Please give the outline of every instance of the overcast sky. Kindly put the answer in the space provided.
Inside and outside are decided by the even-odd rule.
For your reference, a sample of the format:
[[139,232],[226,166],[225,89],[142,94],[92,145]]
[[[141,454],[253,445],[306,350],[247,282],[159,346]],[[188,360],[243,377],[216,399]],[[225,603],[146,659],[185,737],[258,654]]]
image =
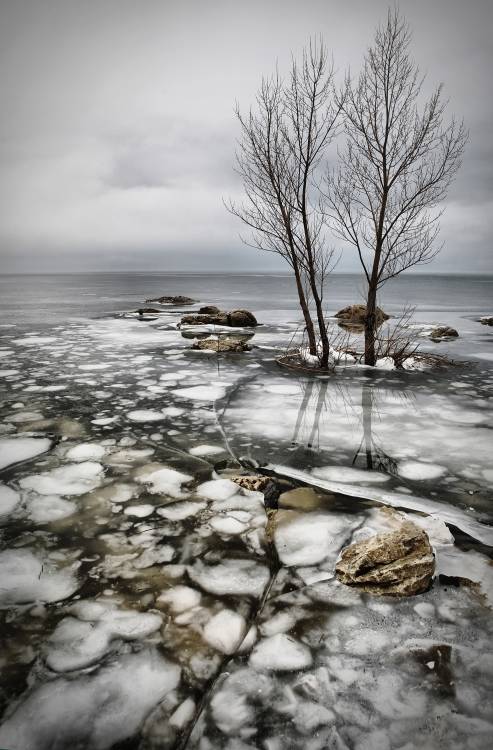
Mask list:
[[[225,211],[222,197],[238,197],[242,190],[232,166],[238,128],[233,113],[235,101],[248,108],[262,75],[271,72],[277,60],[281,72],[288,69],[291,51],[298,53],[310,36],[322,34],[342,74],[348,65],[356,73],[379,20],[385,18],[388,0],[86,0],[0,0],[0,76],[2,117],[0,127],[0,264],[4,272],[94,270],[282,270],[275,257],[241,246],[239,221]],[[493,0],[401,0],[399,6],[413,28],[413,53],[431,83],[443,82],[451,111],[464,118],[471,134],[462,169],[450,192],[442,225],[443,252],[426,271],[449,272],[493,272],[492,251],[493,185],[491,175],[493,145],[491,97]],[[339,270],[358,270],[351,251],[344,253]]]

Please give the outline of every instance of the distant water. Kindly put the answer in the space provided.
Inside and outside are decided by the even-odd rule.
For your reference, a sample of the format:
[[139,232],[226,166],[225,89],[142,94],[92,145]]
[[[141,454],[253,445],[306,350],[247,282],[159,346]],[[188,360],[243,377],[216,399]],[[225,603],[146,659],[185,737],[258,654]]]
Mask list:
[[[175,274],[147,273],[102,273],[35,275],[5,275],[0,280],[0,310],[2,322],[28,328],[54,325],[72,318],[95,318],[124,311],[154,296],[184,294],[205,303],[213,303],[225,308],[244,307],[257,312],[265,310],[297,311],[297,300],[294,282],[290,274]],[[382,290],[380,302],[389,313],[397,313],[405,304],[415,306],[417,319],[439,320],[451,324],[458,318],[491,314],[493,310],[493,276],[461,275],[416,275],[408,274],[388,282]],[[355,274],[335,274],[329,282],[325,301],[327,312],[332,314],[345,305],[362,302],[364,286],[362,277]]]

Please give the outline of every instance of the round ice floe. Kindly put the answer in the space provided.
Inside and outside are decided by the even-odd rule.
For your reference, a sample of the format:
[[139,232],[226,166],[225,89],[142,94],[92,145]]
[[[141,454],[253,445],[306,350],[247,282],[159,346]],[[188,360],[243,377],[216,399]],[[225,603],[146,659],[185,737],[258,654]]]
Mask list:
[[224,387],[222,387],[215,385],[204,385],[172,390],[174,394],[179,397],[193,400],[214,401],[218,400],[224,397],[226,392]]
[[226,654],[233,654],[241,642],[246,632],[246,622],[242,615],[231,610],[226,609],[213,616],[205,626],[203,631],[204,639],[214,648]]
[[285,634],[280,633],[267,638],[261,639],[252,651],[249,662],[251,666],[260,671],[264,670],[275,671],[286,671],[303,669],[312,665],[312,656],[309,648],[305,645]]
[[183,501],[181,502],[175,503],[159,508],[157,512],[161,516],[171,521],[180,521],[197,514],[197,513],[206,508],[206,503],[202,502],[197,502]]
[[190,454],[197,457],[212,455],[218,454],[224,452],[224,447],[218,446],[203,444],[205,445],[199,445],[192,448],[189,451]]
[[210,480],[198,486],[196,490],[198,495],[209,500],[225,500],[240,492],[239,485],[227,479],[219,479],[217,480]]
[[266,385],[264,390],[269,393],[283,395],[299,395],[301,391],[299,385],[283,384],[273,384],[271,385]]
[[446,473],[446,468],[440,465],[415,461],[406,461],[400,463],[398,466],[398,474],[402,477],[407,479],[419,481],[422,480],[429,480],[438,478]]
[[140,474],[137,479],[140,483],[148,484],[151,492],[159,494],[165,494],[171,497],[179,498],[183,496],[181,489],[181,485],[192,480],[192,476],[188,475],[166,467],[159,469],[153,469],[147,472]]
[[66,456],[69,460],[78,462],[81,461],[96,460],[100,459],[105,455],[106,451],[104,447],[97,443],[82,443],[68,450]]
[[0,377],[5,377],[12,376],[20,372],[19,371],[18,369],[1,369],[0,372]]
[[233,535],[241,534],[247,528],[245,524],[234,518],[224,515],[226,516],[217,516],[211,519],[210,524],[213,529],[220,534]]
[[29,507],[29,518],[36,523],[47,523],[59,520],[71,515],[76,511],[77,507],[75,503],[64,499],[58,496],[43,496],[30,500]]
[[148,649],[135,653],[127,654],[89,675],[84,675],[75,680],[59,678],[41,684],[32,691],[28,691],[15,710],[0,727],[0,746],[28,750],[50,750],[55,747],[62,748],[90,748],[106,750],[136,735],[144,720],[166,695],[177,688],[180,680],[180,668],[172,662],[165,659],[154,649]]
[[30,489],[42,495],[81,495],[92,490],[99,485],[103,477],[103,467],[97,462],[83,462],[82,463],[66,465],[45,473],[29,475],[20,480],[20,486],[25,489]]
[[165,416],[162,412],[153,410],[146,409],[144,410],[134,410],[127,413],[127,417],[132,421],[139,422],[152,422],[164,420]]
[[52,343],[56,341],[56,337],[31,336],[27,336],[13,341],[16,345],[31,346],[40,346]]
[[124,514],[135,517],[146,517],[152,514],[155,510],[155,506],[146,504],[126,506],[124,510]]
[[274,533],[274,541],[279,558],[285,566],[297,566],[316,565],[329,556],[336,557],[340,549],[344,535],[360,522],[360,518],[326,513],[300,513],[290,510],[278,511]]
[[180,613],[199,605],[201,600],[201,594],[196,590],[187,586],[179,585],[171,588],[160,595],[157,600],[158,603],[165,603],[170,605],[172,610],[177,613]]
[[245,559],[224,559],[221,563],[214,565],[204,565],[201,561],[197,561],[194,566],[189,566],[188,570],[190,578],[207,591],[216,595],[243,595],[261,596],[269,579],[269,571],[267,567],[253,561]]
[[105,417],[95,418],[91,420],[91,423],[98,426],[106,426],[113,423],[117,421],[118,417],[114,416],[115,417]]
[[20,500],[20,494],[4,484],[0,484],[0,519],[9,515],[16,507]]
[[22,411],[7,416],[6,420],[10,422],[17,423],[25,423],[44,419],[43,418],[43,414],[39,412],[33,411]]
[[333,466],[316,467],[311,472],[315,477],[329,481],[348,483],[362,482],[367,483],[382,483],[389,480],[389,476],[379,472],[333,465]]
[[60,570],[52,570],[28,548],[6,550],[0,553],[0,608],[31,602],[53,602],[60,601],[72,595],[78,588],[78,583],[71,568],[64,568]]
[[91,371],[102,370],[110,368],[112,365],[109,363],[97,363],[93,364],[85,364],[79,365],[79,369],[86,371]]
[[52,444],[51,440],[44,438],[32,438],[17,437],[13,438],[8,438],[0,439],[0,470],[10,465],[30,459],[49,450]]

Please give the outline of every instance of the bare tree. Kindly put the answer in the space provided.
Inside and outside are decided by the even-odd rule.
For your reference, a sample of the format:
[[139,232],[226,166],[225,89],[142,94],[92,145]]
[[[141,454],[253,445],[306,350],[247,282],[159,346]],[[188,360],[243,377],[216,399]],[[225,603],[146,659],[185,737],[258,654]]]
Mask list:
[[459,166],[467,137],[463,124],[452,119],[444,125],[445,103],[440,85],[423,105],[419,106],[424,79],[409,54],[411,37],[408,25],[396,11],[389,11],[386,24],[377,29],[374,42],[366,54],[363,69],[357,81],[347,80],[344,101],[340,101],[344,116],[344,127],[347,138],[345,147],[340,156],[341,166],[328,175],[327,198],[332,228],[339,237],[356,247],[367,282],[367,304],[365,326],[365,363],[375,365],[375,344],[377,291],[387,280],[416,265],[430,262],[440,248],[435,243],[439,229],[440,205]]
[[315,174],[321,169],[329,145],[335,136],[342,100],[336,102],[333,96],[333,66],[328,64],[326,50],[322,43],[311,43],[303,53],[301,64],[293,60],[290,77],[286,85],[277,75],[263,80],[256,98],[256,106],[244,117],[237,107],[237,116],[241,125],[241,136],[237,153],[236,167],[243,180],[246,198],[241,205],[230,203],[228,208],[252,230],[251,238],[245,243],[260,249],[278,254],[285,259],[293,271],[309,344],[310,354],[319,356],[320,367],[327,368],[330,348],[323,306],[324,282],[333,262],[333,250],[327,246],[323,205],[324,197],[315,183]]

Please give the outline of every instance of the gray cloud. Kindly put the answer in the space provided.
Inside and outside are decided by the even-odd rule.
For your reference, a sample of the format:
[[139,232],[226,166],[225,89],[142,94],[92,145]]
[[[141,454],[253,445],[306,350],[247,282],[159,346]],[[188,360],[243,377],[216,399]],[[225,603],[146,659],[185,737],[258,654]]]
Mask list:
[[[232,168],[237,128],[233,112],[235,100],[245,109],[251,103],[261,77],[278,63],[280,70],[287,70],[291,52],[298,52],[310,36],[322,33],[341,73],[349,66],[356,73],[375,26],[386,15],[387,0],[252,0],[248,3],[231,0],[145,0],[101,0],[95,4],[79,0],[7,0],[1,4],[0,47],[0,87],[2,106],[0,133],[0,262],[5,271],[32,270],[136,269],[274,270],[280,267],[275,258],[241,247],[238,222],[223,209],[222,197],[241,195],[241,186]],[[442,223],[445,249],[430,269],[438,271],[492,271],[490,220],[493,205],[491,121],[492,99],[487,95],[492,59],[490,36],[493,6],[490,0],[404,0],[399,4],[414,30],[414,53],[430,83],[444,82],[451,110],[466,119],[471,138],[461,172],[451,191]],[[345,252],[340,268],[345,271],[358,268],[353,254]]]

